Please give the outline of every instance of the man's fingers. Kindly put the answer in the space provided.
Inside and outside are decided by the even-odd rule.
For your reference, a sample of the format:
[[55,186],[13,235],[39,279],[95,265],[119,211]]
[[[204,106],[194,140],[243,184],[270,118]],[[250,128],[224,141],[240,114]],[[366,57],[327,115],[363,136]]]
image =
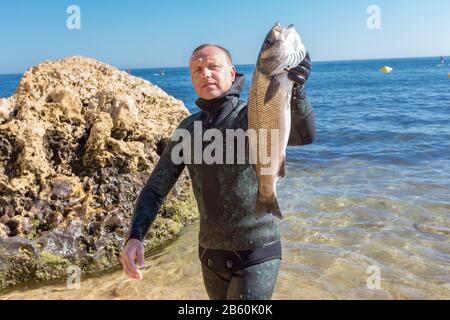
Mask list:
[[310,71],[304,66],[300,66],[302,65],[298,66],[298,67],[291,70],[292,71],[295,73],[301,74],[304,75],[309,75]]
[[136,256],[139,258],[138,250],[136,250],[135,249],[134,254],[131,254],[127,255],[128,265],[128,266],[132,271],[136,278],[137,279],[142,279],[142,275],[135,263],[135,260]]
[[288,74],[288,78],[296,83],[300,85],[304,85],[306,81],[305,77],[301,75],[295,74],[290,74],[292,73]]
[[126,264],[125,268],[124,266],[124,271],[130,278],[135,279],[141,279],[140,273],[132,269],[132,267],[128,264]]
[[127,243],[121,257],[121,260],[124,272],[130,277],[134,279],[142,279],[142,274],[136,265],[135,261],[137,260],[139,265],[142,267],[144,266],[144,247],[140,242],[136,240],[130,239]]
[[301,65],[297,67],[290,70],[289,72],[290,74],[303,75],[304,77],[308,77],[310,73],[310,69],[309,71],[305,66],[301,66]]
[[144,255],[145,255],[144,249],[143,247],[139,247],[137,250],[137,257],[138,263],[141,268],[143,268],[145,264],[145,259]]
[[127,264],[124,264],[123,270],[127,276],[134,279],[135,277],[136,279],[136,275],[133,272],[129,267]]
[[300,65],[305,67],[309,70],[311,70],[312,66],[311,60],[310,59],[308,54],[305,59],[300,63]]
[[311,66],[311,60],[310,56],[309,51],[306,51],[305,60],[304,58],[303,62],[306,62],[310,64]]
[[135,255],[131,255],[131,254],[127,256],[128,264],[129,267],[133,270],[137,272],[138,269],[136,265],[135,264],[134,259],[135,261]]
[[130,277],[134,279],[141,279],[141,275],[140,273],[135,266],[133,268],[134,263],[133,261],[134,259],[132,254],[126,253],[122,256],[122,263],[124,272]]
[[137,260],[138,258],[138,265],[142,268],[144,267],[145,263],[144,253],[142,252],[141,254],[139,251],[138,255]]
[[122,257],[122,262],[123,270],[129,277],[134,278],[135,278],[135,274],[134,273],[130,267],[128,263],[128,260],[126,256],[124,254]]

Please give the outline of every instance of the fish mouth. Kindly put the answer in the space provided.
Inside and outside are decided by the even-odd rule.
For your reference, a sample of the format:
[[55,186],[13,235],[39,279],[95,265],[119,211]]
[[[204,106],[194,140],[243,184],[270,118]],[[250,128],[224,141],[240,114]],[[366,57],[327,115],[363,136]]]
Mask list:
[[277,22],[275,26],[273,28],[274,31],[280,33],[284,32],[283,31],[283,28],[279,22]]

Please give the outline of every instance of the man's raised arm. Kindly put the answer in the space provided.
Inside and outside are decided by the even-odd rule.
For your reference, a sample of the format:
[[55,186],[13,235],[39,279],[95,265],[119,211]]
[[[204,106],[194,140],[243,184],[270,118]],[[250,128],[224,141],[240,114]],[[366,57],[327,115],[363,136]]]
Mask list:
[[315,124],[315,114],[307,98],[304,86],[309,77],[311,70],[311,62],[309,53],[308,51],[305,58],[297,67],[293,68],[289,71],[288,76],[291,80],[295,82],[292,92],[291,105],[291,129],[288,144],[290,146],[297,146],[310,144],[314,141],[316,129]]
[[313,110],[305,94],[301,99],[299,96],[299,89],[294,86],[294,88],[291,103],[291,129],[288,144],[290,146],[297,146],[310,144],[314,141],[316,129],[315,124],[315,115]]

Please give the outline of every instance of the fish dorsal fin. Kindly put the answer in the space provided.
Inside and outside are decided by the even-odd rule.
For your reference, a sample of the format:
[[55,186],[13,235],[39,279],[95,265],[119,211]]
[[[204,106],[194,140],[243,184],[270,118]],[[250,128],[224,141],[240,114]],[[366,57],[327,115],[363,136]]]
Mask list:
[[279,90],[281,85],[280,81],[278,80],[276,76],[272,76],[270,80],[269,86],[268,86],[264,101],[265,105],[266,104],[272,100],[275,97]]

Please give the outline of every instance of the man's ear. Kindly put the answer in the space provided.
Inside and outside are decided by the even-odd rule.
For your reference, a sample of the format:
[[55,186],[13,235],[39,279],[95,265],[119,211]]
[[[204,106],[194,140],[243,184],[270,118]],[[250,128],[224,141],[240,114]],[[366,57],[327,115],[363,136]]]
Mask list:
[[235,66],[231,66],[231,73],[232,81],[234,82],[236,75],[236,71]]

